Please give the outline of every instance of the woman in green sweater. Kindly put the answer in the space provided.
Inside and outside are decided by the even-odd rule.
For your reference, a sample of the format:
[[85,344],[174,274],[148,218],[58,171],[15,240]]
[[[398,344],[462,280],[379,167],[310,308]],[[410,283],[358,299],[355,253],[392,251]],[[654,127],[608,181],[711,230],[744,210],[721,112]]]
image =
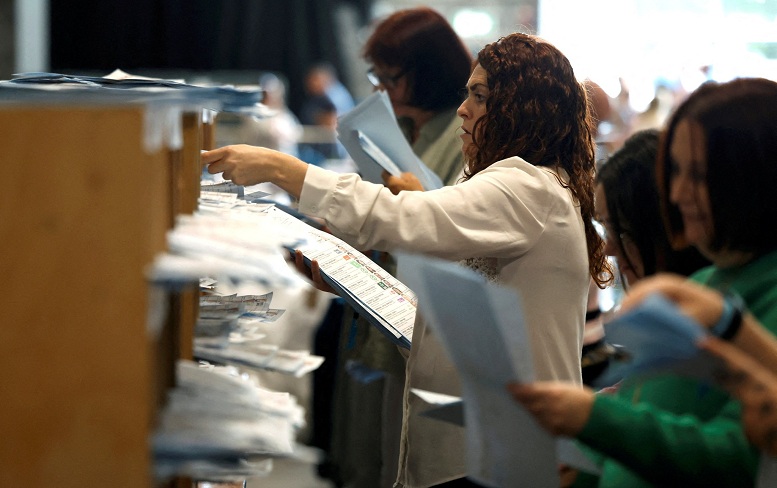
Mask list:
[[[664,273],[644,280],[635,286],[622,303],[621,310],[626,311],[638,306],[649,296],[659,293],[672,302],[684,313],[706,328],[712,329],[713,335],[705,338],[699,346],[723,360],[723,368],[716,373],[719,380],[742,404],[742,422],[748,439],[766,454],[777,459],[777,338],[750,313],[745,311],[738,320],[735,315],[726,314],[726,302],[731,298],[715,290],[690,281],[678,275]],[[726,326],[721,330],[729,330],[725,340],[714,336],[716,327],[721,323]]]
[[[720,290],[734,292],[742,298],[750,312],[772,333],[777,335],[777,234],[773,227],[777,219],[777,198],[773,198],[777,177],[777,83],[763,79],[739,79],[724,84],[704,84],[679,107],[667,125],[658,159],[658,176],[670,234],[677,246],[687,243],[695,246],[714,263],[693,275],[692,280]],[[754,486],[759,451],[749,443],[741,424],[741,405],[723,390],[686,377],[664,374],[647,378],[628,378],[612,396],[562,383],[510,384],[511,393],[553,434],[575,437],[598,457],[602,468],[600,476],[578,475],[573,486],[624,487],[663,486]]]

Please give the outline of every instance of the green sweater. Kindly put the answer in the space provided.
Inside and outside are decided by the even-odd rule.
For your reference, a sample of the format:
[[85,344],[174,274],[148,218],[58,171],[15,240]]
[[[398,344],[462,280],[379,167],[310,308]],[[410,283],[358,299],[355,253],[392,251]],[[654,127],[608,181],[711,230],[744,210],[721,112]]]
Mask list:
[[[677,486],[688,487],[697,486],[750,487],[754,485],[759,453],[745,438],[740,421],[740,405],[723,391],[692,379],[668,374],[644,379],[625,380],[615,395],[597,395],[589,421],[577,438],[601,462],[602,474],[598,477],[582,474],[573,486],[620,487]],[[730,289],[741,295],[750,310],[770,332],[777,334],[777,251],[738,268],[723,269],[712,266],[702,269],[690,278],[695,281],[720,290]]]

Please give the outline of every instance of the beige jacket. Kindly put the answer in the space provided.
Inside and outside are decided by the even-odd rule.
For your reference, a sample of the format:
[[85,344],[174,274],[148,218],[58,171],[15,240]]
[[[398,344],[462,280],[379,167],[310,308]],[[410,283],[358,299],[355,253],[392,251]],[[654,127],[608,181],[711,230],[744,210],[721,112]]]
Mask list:
[[[299,204],[300,211],[326,220],[333,233],[358,249],[404,250],[456,261],[478,258],[480,265],[502,285],[516,290],[523,302],[526,322],[530,332],[536,377],[541,380],[559,379],[581,383],[580,356],[589,279],[586,243],[579,207],[559,181],[560,176],[549,169],[536,167],[516,157],[495,163],[465,182],[433,191],[421,192],[403,192],[395,196],[386,187],[361,181],[357,175],[333,173],[311,165],[308,169]],[[407,367],[401,452],[398,486],[425,487],[465,476],[464,429],[439,421],[418,416],[420,400],[409,394],[411,387],[460,396],[458,377],[442,347],[422,321],[417,318]]]

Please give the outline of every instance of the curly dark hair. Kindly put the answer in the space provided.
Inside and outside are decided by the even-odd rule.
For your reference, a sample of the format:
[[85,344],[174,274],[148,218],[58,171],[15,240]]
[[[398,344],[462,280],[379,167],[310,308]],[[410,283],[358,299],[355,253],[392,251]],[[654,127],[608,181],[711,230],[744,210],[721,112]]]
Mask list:
[[531,164],[565,170],[570,179],[563,183],[573,194],[580,206],[585,228],[591,275],[601,289],[613,280],[613,272],[604,254],[604,243],[593,224],[594,206],[595,149],[593,130],[594,126],[586,87],[576,79],[570,62],[556,47],[538,37],[522,33],[514,33],[485,46],[477,55],[477,62],[486,72],[489,91],[485,115],[476,122],[473,132],[473,151],[468,151],[465,177],[469,178],[497,161],[515,156],[520,157]]

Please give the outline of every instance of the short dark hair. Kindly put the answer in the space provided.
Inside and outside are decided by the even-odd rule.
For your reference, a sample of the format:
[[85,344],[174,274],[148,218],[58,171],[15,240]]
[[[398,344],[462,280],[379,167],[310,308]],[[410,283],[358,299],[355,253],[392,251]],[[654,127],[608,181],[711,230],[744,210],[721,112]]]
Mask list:
[[777,182],[777,83],[763,78],[742,78],[723,83],[709,82],[698,88],[680,105],[669,121],[661,142],[658,159],[657,173],[665,219],[673,242],[677,247],[686,245],[683,222],[678,208],[668,200],[673,164],[670,149],[678,123],[686,119],[701,130],[705,139],[706,151],[706,182],[708,188],[714,233],[710,247],[714,252],[726,249],[762,255],[777,248],[777,232],[773,229],[777,218],[777,200],[775,193]]
[[698,251],[692,248],[681,250],[673,250],[663,221],[655,172],[660,133],[657,129],[648,129],[633,133],[624,143],[623,146],[609,157],[598,171],[596,181],[602,185],[606,199],[610,223],[623,256],[629,259],[619,236],[623,233],[627,234],[638,250],[646,276],[666,271],[687,275],[710,263]]
[[372,63],[398,68],[407,78],[410,92],[409,105],[425,110],[438,111],[458,106],[461,102],[461,90],[465,85],[470,74],[472,57],[465,45],[444,17],[434,10],[424,7],[399,10],[379,23],[367,41],[363,53],[365,59]]

